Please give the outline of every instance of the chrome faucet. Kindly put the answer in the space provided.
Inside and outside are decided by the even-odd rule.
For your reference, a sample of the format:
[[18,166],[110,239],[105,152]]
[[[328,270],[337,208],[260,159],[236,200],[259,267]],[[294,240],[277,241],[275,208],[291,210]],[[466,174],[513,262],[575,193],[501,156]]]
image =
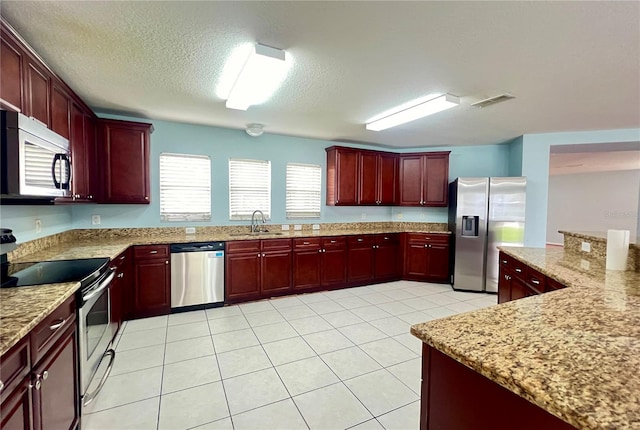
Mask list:
[[252,233],[259,232],[261,231],[255,219],[255,217],[256,213],[260,213],[262,223],[266,223],[266,220],[264,215],[262,211],[260,210],[255,210],[252,215],[251,220],[251,231]]

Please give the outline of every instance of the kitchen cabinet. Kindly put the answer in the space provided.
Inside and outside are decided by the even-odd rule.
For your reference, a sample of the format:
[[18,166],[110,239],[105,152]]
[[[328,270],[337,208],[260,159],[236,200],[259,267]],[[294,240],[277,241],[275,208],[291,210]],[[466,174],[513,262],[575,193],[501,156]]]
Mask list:
[[170,310],[170,280],[169,245],[145,245],[143,246],[135,246],[133,250],[134,258],[134,274],[133,303],[132,318],[141,318],[169,314]]
[[55,132],[64,137],[70,140],[71,132],[70,134],[71,112],[72,100],[67,92],[65,87],[54,80],[51,86],[51,129]]
[[323,238],[301,238],[293,240],[293,289],[298,290],[310,291],[346,285],[347,274],[346,270],[347,248],[347,242],[345,237],[325,237]]
[[374,277],[375,281],[390,281],[400,279],[401,274],[400,267],[401,256],[400,247],[400,234],[396,233],[378,234],[374,236]]
[[85,113],[75,102],[71,102],[71,128],[70,145],[72,161],[72,196],[73,200],[78,202],[82,201],[89,202],[94,200],[97,194],[96,159],[95,122],[93,118]]
[[124,320],[129,319],[132,312],[133,291],[131,283],[132,279],[131,266],[131,256],[128,248],[114,259],[110,262],[110,267],[115,269],[115,276],[110,286],[111,300],[111,319],[113,338],[116,336]]
[[404,275],[405,279],[420,281],[435,282],[446,283],[450,281],[450,265],[449,261],[450,251],[450,235],[446,234],[410,233],[405,233],[405,252]]
[[423,343],[420,430],[448,429],[465,430],[497,430],[508,429],[531,430],[547,429],[562,430],[575,429],[572,426],[532,403],[430,346]]
[[342,205],[340,206],[354,205],[358,205],[359,171],[359,151],[350,148],[336,147],[326,148],[327,156],[327,185],[326,204],[333,206]]
[[34,429],[38,430],[59,429],[76,429],[79,419],[79,399],[77,339],[75,305],[74,297],[70,297],[33,329],[1,358],[0,375],[0,420],[2,429]]
[[150,204],[149,165],[149,147],[152,128],[151,124],[126,121],[98,119],[97,123],[98,127],[99,143],[98,165],[101,173],[101,203],[137,203]]
[[4,109],[23,112],[25,109],[24,76],[26,52],[21,44],[12,33],[8,30],[3,21],[0,27],[0,106]]
[[348,262],[347,279],[348,283],[353,285],[362,284],[373,282],[375,273],[374,270],[374,235],[348,236]]
[[50,98],[51,76],[46,68],[37,60],[27,54],[25,63],[26,93],[26,105],[25,114],[38,120],[50,128]]
[[447,207],[448,201],[449,151],[441,152],[399,154],[399,205],[408,206]]
[[498,303],[502,303],[548,292],[566,287],[563,284],[541,273],[534,269],[500,251],[499,258],[498,299]]
[[397,154],[374,151],[360,151],[359,156],[359,182],[358,205],[393,205],[397,203],[397,183],[398,159]]
[[292,246],[291,239],[266,239],[264,240],[234,241],[226,243],[225,266],[226,279],[225,284],[225,301],[237,301],[248,300],[286,293],[291,290],[292,263]]

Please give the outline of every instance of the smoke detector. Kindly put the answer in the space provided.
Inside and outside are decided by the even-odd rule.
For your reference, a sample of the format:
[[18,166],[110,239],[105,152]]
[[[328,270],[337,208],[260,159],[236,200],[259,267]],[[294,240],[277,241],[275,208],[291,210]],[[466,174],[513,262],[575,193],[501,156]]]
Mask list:
[[264,130],[264,124],[253,123],[247,125],[246,132],[249,135],[253,137],[257,137],[263,134]]
[[473,107],[483,108],[494,104],[510,100],[515,98],[515,96],[511,94],[507,93],[503,93],[503,94],[485,99],[472,104],[470,105]]

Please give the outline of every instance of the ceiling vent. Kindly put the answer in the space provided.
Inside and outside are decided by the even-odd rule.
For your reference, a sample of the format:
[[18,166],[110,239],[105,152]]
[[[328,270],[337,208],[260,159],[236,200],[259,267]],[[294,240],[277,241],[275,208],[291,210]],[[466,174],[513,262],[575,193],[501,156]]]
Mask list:
[[515,98],[515,96],[508,93],[505,93],[500,95],[488,98],[477,102],[470,105],[473,107],[483,108],[491,105],[509,100]]

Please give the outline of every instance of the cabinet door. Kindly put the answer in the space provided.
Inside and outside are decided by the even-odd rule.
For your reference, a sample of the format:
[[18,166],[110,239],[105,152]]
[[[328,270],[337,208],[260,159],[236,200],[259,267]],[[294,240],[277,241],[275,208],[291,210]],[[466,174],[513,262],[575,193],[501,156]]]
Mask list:
[[424,196],[424,204],[427,206],[446,207],[448,204],[448,191],[449,157],[448,153],[440,155],[425,155]]
[[358,204],[363,205],[377,205],[379,200],[378,195],[378,159],[379,157],[377,153],[367,152],[364,151],[359,153],[359,181]]
[[449,263],[449,256],[450,250],[448,245],[433,243],[435,244],[429,244],[428,251],[428,263],[427,276],[430,281],[437,282],[445,282],[449,281],[449,274],[450,270]]
[[0,106],[3,108],[16,111],[25,111],[24,92],[26,81],[24,78],[25,62],[25,53],[21,47],[13,37],[6,32],[3,25],[0,35]]
[[399,204],[405,206],[420,206],[423,199],[423,157],[418,155],[412,156],[401,156],[399,160],[399,188]]
[[399,279],[400,275],[398,268],[398,254],[399,246],[396,244],[385,244],[377,246],[379,247],[375,249],[375,280],[388,280]]
[[427,262],[428,254],[427,256],[428,249],[425,243],[421,242],[408,242],[406,250],[404,274],[406,278],[413,280],[424,280],[427,276],[428,271]]
[[124,283],[124,273],[116,269],[116,276],[110,286],[110,297],[111,313],[110,313],[113,338],[116,335],[123,320],[123,305]]
[[149,203],[149,125],[136,125],[126,121],[99,120],[102,152],[99,161],[102,171],[102,198],[105,203]]
[[27,430],[32,429],[31,402],[31,379],[29,375],[6,397],[0,406],[0,427],[4,430]]
[[499,274],[498,285],[498,304],[504,303],[510,301],[511,293],[511,276],[508,272],[501,270]]
[[344,286],[347,281],[347,250],[345,246],[344,248],[334,248],[336,249],[326,248],[322,254],[322,277],[321,282],[323,286],[331,287]]
[[75,327],[72,327],[58,342],[55,348],[49,352],[33,370],[34,389],[33,410],[34,428],[38,430],[57,429],[75,429],[79,416],[79,391],[78,387],[76,333]]
[[154,259],[138,260],[135,262],[134,313],[134,318],[138,318],[152,316],[165,315],[170,312],[170,271],[168,259],[163,258],[161,259]]
[[294,251],[293,256],[293,289],[307,289],[319,287],[321,283],[321,249],[309,249],[311,250]]
[[231,254],[227,253],[225,259],[225,272],[226,276],[225,291],[225,298],[229,300],[258,298],[260,291],[260,253],[256,252],[248,252],[246,253]]
[[378,160],[378,199],[381,205],[393,205],[397,204],[398,196],[397,190],[398,178],[398,156],[391,154],[380,154]]
[[327,151],[327,205],[356,205],[358,198],[358,151],[346,149],[335,148]]
[[47,71],[33,58],[27,57],[25,68],[26,82],[26,114],[35,118],[50,127],[50,92],[51,78]]
[[529,290],[523,281],[516,277],[511,277],[510,284],[511,282],[510,295],[510,301],[515,300],[530,296],[535,294],[530,290]]
[[281,293],[291,290],[291,277],[292,267],[291,263],[292,251],[271,251],[269,252],[263,252],[261,258],[261,294],[267,296],[274,293]]
[[374,258],[373,237],[350,237],[349,241],[348,262],[347,279],[349,283],[365,283],[373,281],[374,277]]
[[55,82],[51,85],[51,129],[57,133],[70,140],[70,128],[71,106],[71,100],[65,88],[61,85]]
[[75,103],[72,103],[71,110],[71,133],[70,142],[72,161],[72,187],[74,199],[85,199],[89,193],[88,186],[88,176],[89,174],[87,162],[88,156],[85,138],[85,118],[83,113]]

